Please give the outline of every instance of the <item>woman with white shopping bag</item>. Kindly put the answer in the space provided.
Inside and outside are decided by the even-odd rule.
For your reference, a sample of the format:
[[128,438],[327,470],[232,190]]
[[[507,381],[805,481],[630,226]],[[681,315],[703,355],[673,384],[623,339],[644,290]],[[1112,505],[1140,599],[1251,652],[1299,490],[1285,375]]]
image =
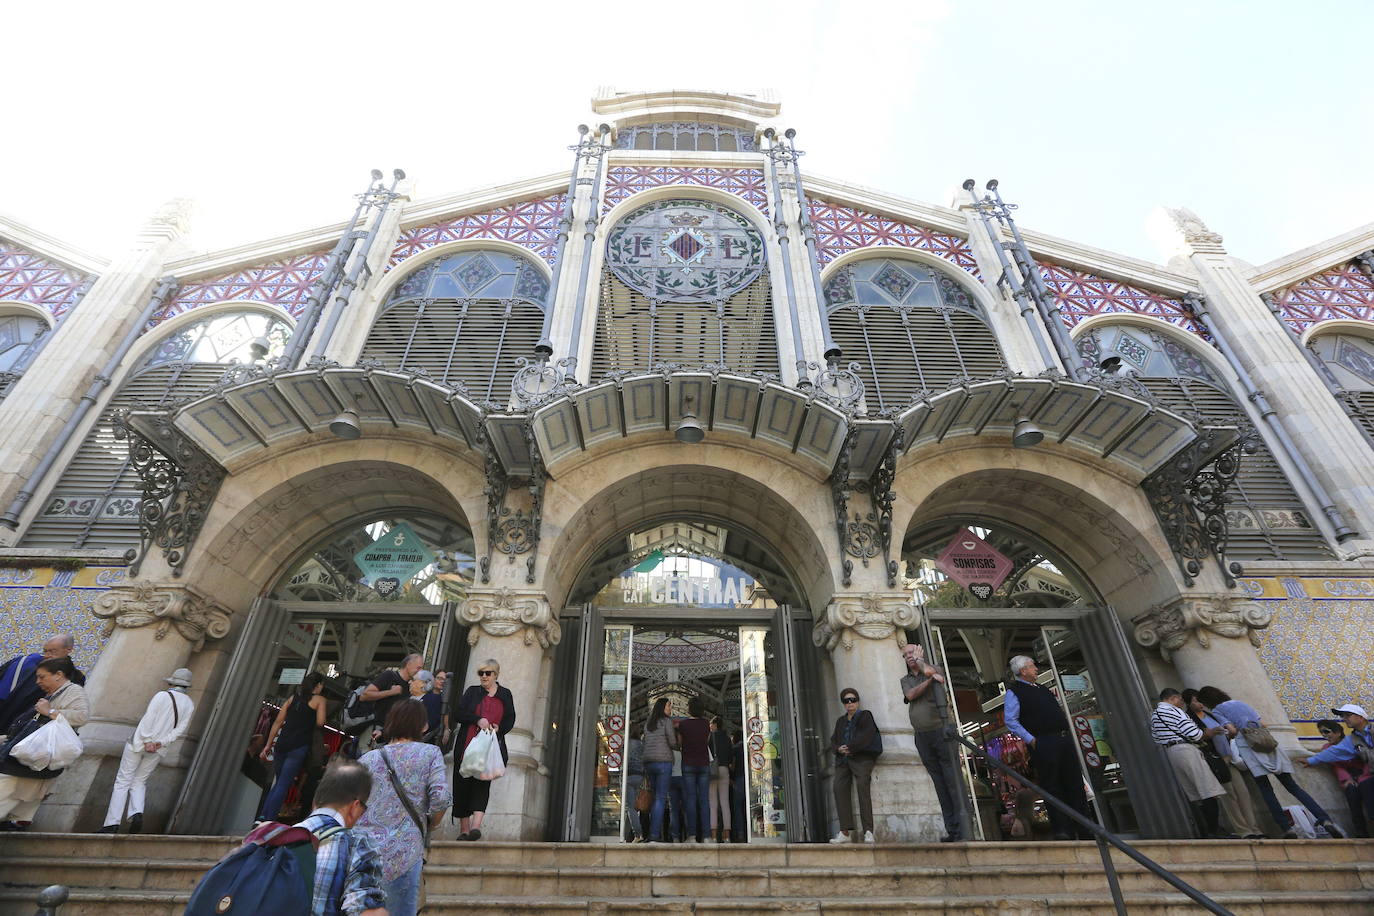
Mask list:
[[512,693],[497,682],[501,666],[495,659],[485,659],[477,665],[478,684],[467,688],[458,702],[454,718],[460,726],[456,744],[452,816],[460,821],[460,841],[475,841],[481,838],[481,826],[489,800],[492,781],[502,775],[509,760],[505,737],[515,724],[515,709]]
[[45,695],[36,702],[30,715],[20,717],[0,752],[0,821],[11,820],[22,830],[28,826],[44,797],[49,794],[52,781],[81,754],[81,744],[74,731],[88,722],[90,711],[84,688],[72,680],[77,671],[69,657],[46,658],[38,664],[34,678]]

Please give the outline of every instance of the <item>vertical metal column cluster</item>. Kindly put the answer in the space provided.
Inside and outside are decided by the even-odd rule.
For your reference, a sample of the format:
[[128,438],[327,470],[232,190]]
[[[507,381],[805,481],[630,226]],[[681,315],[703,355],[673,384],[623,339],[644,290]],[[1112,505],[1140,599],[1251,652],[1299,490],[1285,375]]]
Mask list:
[[[586,297],[597,227],[600,221],[600,197],[606,151],[609,147],[611,127],[604,123],[599,126],[595,138],[584,133],[576,148],[578,161],[584,158],[594,161],[594,175],[590,178],[575,178],[575,184],[590,183],[589,209],[584,224],[584,247],[580,266],[577,292],[567,360],[568,375],[576,375],[577,356],[581,341],[581,329],[585,315]],[[575,176],[579,168],[576,164],[573,171]]]
[[1349,526],[1327,490],[1291,437],[1264,393],[1256,384],[1226,337],[1211,322],[1206,300],[1195,294],[1187,293],[1182,297],[1185,307],[1189,310],[1200,329],[1211,336],[1239,381],[1245,397],[1254,404],[1263,421],[1273,434],[1281,448],[1310,489],[1322,512],[1331,524],[1338,542],[1343,542],[1357,536],[1358,532]]
[[[805,355],[799,318],[797,311],[796,288],[790,256],[790,243],[778,175],[778,161],[795,163],[795,152],[779,141],[774,128],[768,128],[763,132],[768,144],[765,148],[765,154],[768,158],[771,182],[773,189],[773,224],[782,253],[783,276],[787,293],[787,311],[789,316],[794,346],[795,363],[799,388],[811,387],[810,368]],[[823,319],[822,323],[828,337],[828,323]]]
[[[976,198],[974,179],[968,179],[961,186],[975,196],[972,206],[978,213],[990,241],[996,252],[1002,272],[998,282],[1006,284],[1017,303],[1046,366],[1053,366],[1054,358],[1044,342],[1044,334],[1048,335],[1058,359],[1071,379],[1080,380],[1085,376],[1084,368],[1071,339],[1058,302],[1046,286],[1038,267],[1009,212],[1017,207],[1005,202],[1001,197],[996,179],[989,180],[985,187],[992,193]],[[1012,241],[1005,242],[993,222],[1011,232]],[[1006,255],[1009,250],[1015,262],[1016,271]]]

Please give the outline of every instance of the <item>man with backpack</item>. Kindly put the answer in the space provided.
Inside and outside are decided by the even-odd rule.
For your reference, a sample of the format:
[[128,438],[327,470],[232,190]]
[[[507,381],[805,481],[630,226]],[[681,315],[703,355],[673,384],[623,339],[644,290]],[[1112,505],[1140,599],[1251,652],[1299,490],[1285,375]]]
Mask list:
[[349,830],[364,814],[373,784],[369,770],[354,760],[332,765],[315,791],[316,810],[293,827],[278,823],[262,824],[246,837],[244,845],[224,858],[202,880],[193,893],[183,916],[388,916],[382,882],[381,860],[368,837]]

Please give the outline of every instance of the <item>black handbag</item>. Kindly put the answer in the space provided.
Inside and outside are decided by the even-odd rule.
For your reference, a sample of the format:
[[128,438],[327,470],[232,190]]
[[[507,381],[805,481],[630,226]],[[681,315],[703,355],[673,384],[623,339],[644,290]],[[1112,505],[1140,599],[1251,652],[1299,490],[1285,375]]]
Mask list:
[[1228,783],[1232,777],[1231,767],[1227,761],[1223,759],[1216,749],[1208,744],[1203,744],[1201,748],[1205,761],[1218,782],[1222,784]]

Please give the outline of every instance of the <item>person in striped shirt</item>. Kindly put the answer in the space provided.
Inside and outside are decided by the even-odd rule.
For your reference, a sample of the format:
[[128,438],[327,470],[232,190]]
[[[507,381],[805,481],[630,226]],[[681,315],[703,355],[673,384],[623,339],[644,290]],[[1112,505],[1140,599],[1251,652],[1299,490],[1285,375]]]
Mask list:
[[1222,726],[1202,729],[1186,714],[1181,691],[1166,687],[1159,695],[1159,701],[1151,717],[1151,735],[1155,743],[1163,747],[1182,789],[1199,814],[1198,822],[1204,838],[1236,838],[1229,834],[1223,834],[1219,825],[1219,797],[1225,795],[1225,790],[1206,763],[1199,745],[1222,731]]

